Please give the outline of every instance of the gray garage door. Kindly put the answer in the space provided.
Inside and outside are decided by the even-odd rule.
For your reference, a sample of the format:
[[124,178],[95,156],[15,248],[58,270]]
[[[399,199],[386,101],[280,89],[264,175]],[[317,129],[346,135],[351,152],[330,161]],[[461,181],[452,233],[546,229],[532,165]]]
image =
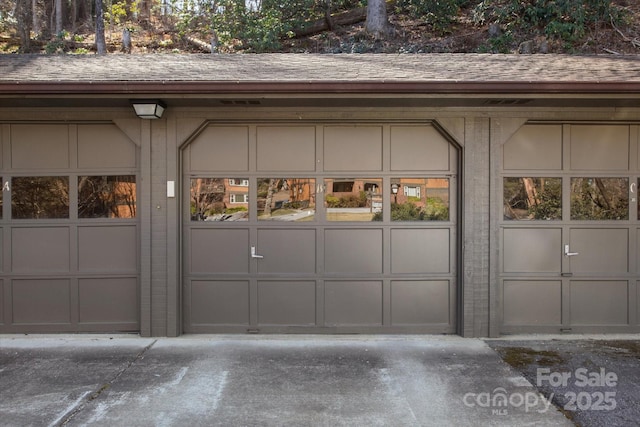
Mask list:
[[529,124],[522,127],[503,147],[503,218],[501,222],[502,332],[537,331],[542,332],[637,331],[639,299],[638,286],[640,234],[637,197],[639,155],[638,148],[638,127],[627,125],[571,124]]
[[183,149],[183,248],[184,331],[189,332],[454,332],[456,297],[456,193],[457,151],[431,124],[360,124],[233,125],[211,124],[194,136]]
[[135,145],[112,124],[8,124],[0,126],[0,160],[3,189],[0,202],[0,332],[139,331],[138,250],[138,222],[136,216],[136,197],[137,151]]

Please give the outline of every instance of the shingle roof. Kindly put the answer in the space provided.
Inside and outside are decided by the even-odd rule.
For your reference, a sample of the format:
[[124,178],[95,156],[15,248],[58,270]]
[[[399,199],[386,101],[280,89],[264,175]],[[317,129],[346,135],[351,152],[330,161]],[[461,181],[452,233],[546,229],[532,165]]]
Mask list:
[[446,81],[640,81],[640,56],[497,55],[483,54],[416,54],[412,55],[352,54],[326,55],[294,54],[263,54],[259,55],[128,55],[86,56],[36,55],[0,55],[0,80],[5,81],[265,81],[376,81],[384,80]]
[[308,85],[321,84],[367,84],[370,90],[375,90],[376,84],[396,84],[427,83],[433,85],[452,84],[535,85],[560,86],[570,84],[616,86],[618,92],[626,89],[640,91],[640,55],[577,56],[561,55],[428,54],[349,54],[327,55],[299,54],[221,55],[114,55],[105,56],[11,55],[0,55],[0,94],[13,86],[27,85],[60,84],[100,85],[131,84],[130,88],[145,83],[161,83],[175,86],[181,83],[218,83],[279,85],[295,83]]

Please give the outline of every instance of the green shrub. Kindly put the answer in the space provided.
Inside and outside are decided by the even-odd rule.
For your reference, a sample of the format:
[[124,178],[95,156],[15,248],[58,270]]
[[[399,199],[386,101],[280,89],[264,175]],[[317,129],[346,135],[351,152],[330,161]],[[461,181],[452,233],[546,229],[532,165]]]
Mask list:
[[[198,7],[193,10],[183,10],[177,23],[178,32],[182,35],[197,32],[206,35],[205,40],[215,31],[218,38],[218,44],[222,50],[230,50],[234,49],[257,53],[278,51],[281,47],[281,42],[284,38],[292,37],[296,29],[303,28],[306,23],[319,19],[323,19],[327,11],[327,3],[323,0],[264,0],[251,4],[246,4],[244,0],[220,0],[216,2],[210,2],[199,0]],[[365,4],[361,0],[337,0],[330,3],[332,12],[348,10]]]
[[474,22],[479,23],[490,23],[497,24],[504,30],[505,34],[517,28],[536,32],[550,38],[570,43],[574,43],[584,37],[589,28],[606,25],[613,21],[615,25],[623,22],[625,14],[623,9],[613,4],[611,0],[531,0],[527,1],[515,0],[496,1],[492,0],[484,0],[477,5],[474,10]]
[[455,20],[459,12],[461,6],[467,3],[467,0],[398,0],[396,3],[396,8],[400,13],[404,13],[413,18],[422,20],[431,25],[436,32],[442,33],[449,32],[450,26]]

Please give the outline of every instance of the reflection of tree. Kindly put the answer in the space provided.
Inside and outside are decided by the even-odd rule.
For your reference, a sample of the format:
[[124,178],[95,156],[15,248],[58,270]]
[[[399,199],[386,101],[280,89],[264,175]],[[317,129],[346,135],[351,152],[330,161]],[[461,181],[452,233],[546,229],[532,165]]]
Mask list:
[[308,207],[310,205],[312,196],[311,192],[314,180],[309,178],[262,178],[258,180],[257,190],[258,208],[260,216],[269,217],[273,215],[275,210],[280,208],[293,209],[299,209]]
[[12,180],[12,217],[20,219],[69,218],[69,182],[68,177],[54,176],[48,177],[14,177]]
[[291,202],[298,202],[302,200],[306,200],[310,195],[311,184],[311,180],[307,178],[296,178],[292,179],[287,180],[290,190]]
[[209,215],[223,212],[224,208],[225,187],[223,178],[193,178],[191,181],[190,193],[191,203],[191,214],[193,219],[203,219]]
[[629,205],[628,194],[628,180],[625,178],[573,178],[571,181],[571,218],[575,220],[613,220],[628,219],[628,209]]
[[78,214],[79,218],[134,218],[136,215],[136,189],[135,176],[83,176],[78,178]]
[[268,182],[266,195],[265,200],[265,204],[263,214],[266,216],[271,216],[273,197],[274,193],[275,193],[277,188],[283,180],[275,179],[269,179]]
[[504,196],[505,216],[510,219],[561,219],[561,178],[504,178]]

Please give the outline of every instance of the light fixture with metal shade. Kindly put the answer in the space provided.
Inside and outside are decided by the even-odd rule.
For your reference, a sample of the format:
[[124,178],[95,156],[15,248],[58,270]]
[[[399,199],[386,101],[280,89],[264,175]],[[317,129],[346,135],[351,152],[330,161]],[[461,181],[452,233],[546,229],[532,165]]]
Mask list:
[[164,111],[167,107],[163,101],[159,100],[132,100],[131,103],[135,111],[137,116],[142,119],[160,119]]
[[399,189],[399,185],[396,183],[392,183],[391,187],[391,191],[394,196],[394,203],[398,204],[397,203],[397,196]]

